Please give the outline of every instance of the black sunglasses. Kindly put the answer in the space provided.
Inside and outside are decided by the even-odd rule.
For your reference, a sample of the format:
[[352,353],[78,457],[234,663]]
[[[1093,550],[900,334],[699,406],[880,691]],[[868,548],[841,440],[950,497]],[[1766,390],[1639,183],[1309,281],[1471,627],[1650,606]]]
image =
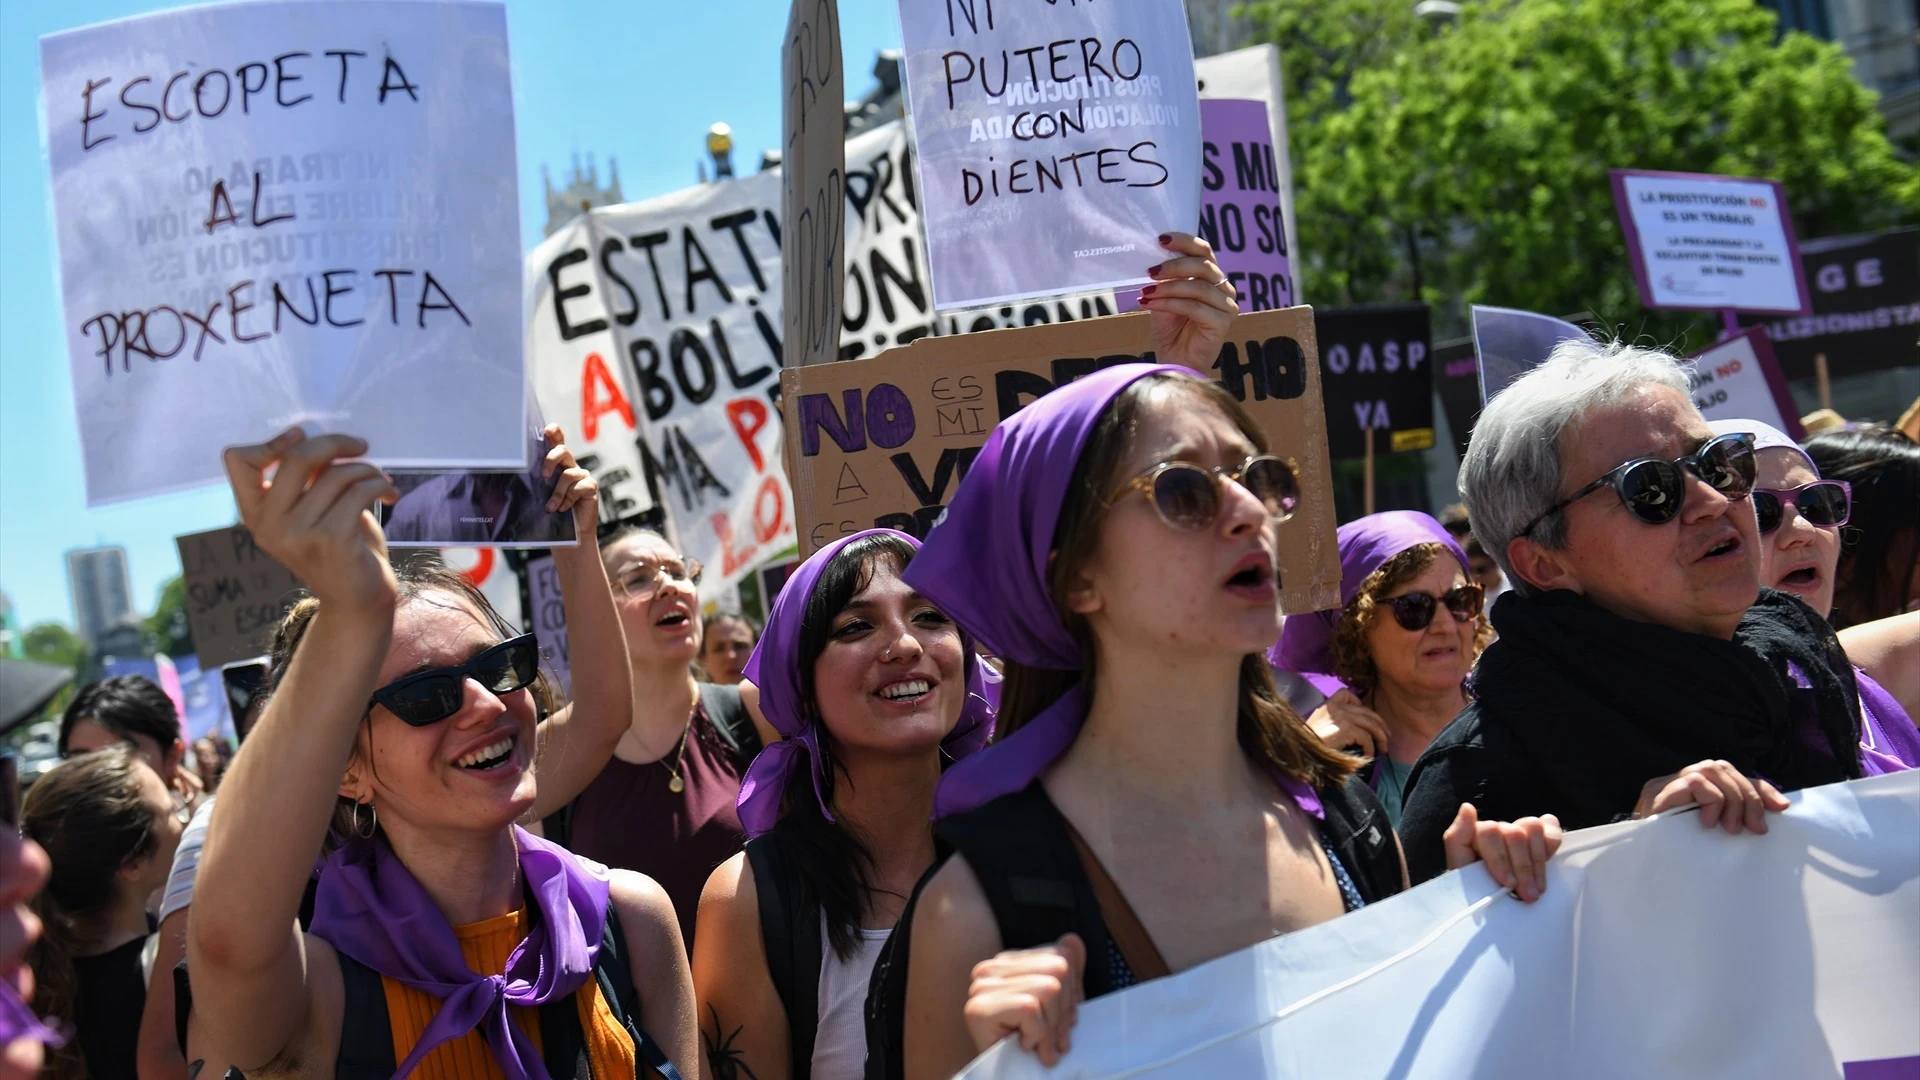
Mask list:
[[1801,516],[1811,524],[1823,528],[1837,528],[1846,524],[1850,518],[1851,489],[1849,482],[1821,480],[1790,489],[1754,489],[1751,494],[1761,535],[1772,533],[1784,522],[1784,503],[1792,502]]
[[496,696],[521,689],[532,683],[538,674],[539,654],[535,635],[530,633],[487,648],[462,665],[430,669],[404,676],[373,692],[372,702],[382,705],[409,726],[426,727],[458,713],[463,701],[465,681],[470,677]]
[[1271,455],[1252,455],[1236,468],[1209,468],[1182,461],[1163,462],[1137,477],[1107,499],[1103,505],[1108,508],[1135,490],[1143,492],[1166,525],[1192,532],[1210,527],[1218,518],[1221,509],[1220,484],[1228,481],[1237,482],[1263,503],[1272,521],[1283,521],[1292,516],[1300,500],[1298,475],[1292,463]]
[[1466,584],[1457,587],[1438,597],[1424,592],[1417,592],[1391,598],[1383,601],[1391,610],[1395,621],[1405,630],[1419,632],[1429,627],[1439,606],[1444,605],[1456,622],[1465,623],[1481,613],[1485,591],[1478,584]]
[[1749,433],[1733,433],[1710,438],[1693,453],[1670,461],[1652,456],[1628,461],[1552,506],[1527,523],[1516,536],[1526,536],[1544,520],[1603,487],[1612,486],[1623,506],[1644,524],[1662,525],[1678,515],[1684,504],[1684,471],[1691,472],[1727,499],[1736,501],[1749,495],[1755,478],[1754,436]]

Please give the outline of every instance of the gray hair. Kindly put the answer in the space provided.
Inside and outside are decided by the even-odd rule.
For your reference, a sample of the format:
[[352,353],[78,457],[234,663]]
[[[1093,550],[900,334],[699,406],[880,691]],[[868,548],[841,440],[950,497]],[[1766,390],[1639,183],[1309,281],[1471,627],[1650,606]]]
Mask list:
[[[1560,342],[1545,361],[1516,380],[1489,402],[1475,424],[1457,482],[1476,540],[1523,596],[1540,591],[1515,573],[1507,554],[1508,545],[1529,522],[1560,500],[1563,482],[1560,438],[1567,428],[1593,410],[1619,402],[1645,387],[1663,386],[1688,394],[1691,384],[1685,364],[1666,353],[1620,342],[1604,343],[1581,339]],[[1534,530],[1531,538],[1549,549],[1558,549],[1566,543],[1564,510],[1548,516]]]

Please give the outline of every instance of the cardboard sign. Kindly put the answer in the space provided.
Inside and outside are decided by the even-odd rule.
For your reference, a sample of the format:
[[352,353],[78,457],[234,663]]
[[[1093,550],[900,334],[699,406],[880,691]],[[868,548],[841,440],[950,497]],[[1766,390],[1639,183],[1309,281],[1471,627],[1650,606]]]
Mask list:
[[1782,185],[1776,181],[1715,175],[1614,169],[1609,173],[1634,275],[1645,307],[1656,309],[1729,309],[1768,313],[1801,314],[1810,311],[1791,218]]
[[[993,427],[1033,399],[1096,369],[1152,357],[1148,314],[1136,314],[1073,324],[922,340],[869,359],[782,372],[782,408],[788,430],[787,467],[794,487],[802,558],[830,541],[866,528],[891,527],[923,538],[939,516]],[[1302,490],[1300,508],[1278,530],[1282,610],[1288,614],[1338,605],[1340,577],[1321,381],[1311,309],[1291,309],[1238,316],[1209,374],[1245,405],[1270,439],[1272,452],[1297,463]]]
[[1147,267],[1161,261],[1158,233],[1188,227],[1199,207],[1200,126],[1191,46],[1181,0],[1134,0],[1121,4],[1001,4],[971,0],[900,0],[910,115],[920,156],[919,172],[936,306],[942,309],[1098,288],[1145,284]]
[[228,663],[266,654],[271,632],[302,592],[302,584],[290,571],[260,549],[245,526],[235,526],[176,537],[182,567],[188,620],[201,670],[213,671]]
[[1321,358],[1322,394],[1326,412],[1330,454],[1335,458],[1364,457],[1368,432],[1373,432],[1376,453],[1424,450],[1433,446],[1433,366],[1430,360],[1430,312],[1425,304],[1315,310],[1314,317]]
[[1780,365],[1788,379],[1814,378],[1816,355],[1824,355],[1831,377],[1920,365],[1920,229],[1903,229],[1872,235],[1820,239],[1801,245],[1802,274],[1811,286],[1812,315],[1740,320],[1743,325],[1764,325]]
[[567,625],[564,601],[555,565],[551,556],[543,556],[529,561],[523,568],[528,609],[526,625],[537,636],[543,669],[561,696],[571,698]]
[[1798,441],[1806,437],[1796,407],[1763,328],[1755,327],[1690,356],[1690,374],[1693,403],[1707,420],[1751,419],[1767,423]]
[[836,0],[793,0],[782,52],[783,115],[782,208],[783,326],[787,365],[801,366],[838,359],[844,293],[846,161],[845,146],[844,75]]
[[45,118],[65,326],[90,506],[223,480],[221,448],[265,441],[293,422],[367,438],[372,461],[399,468],[512,468],[521,463],[518,430],[525,394],[518,307],[520,244],[512,97],[504,9],[499,3],[278,0],[182,8],[49,36],[40,40]]

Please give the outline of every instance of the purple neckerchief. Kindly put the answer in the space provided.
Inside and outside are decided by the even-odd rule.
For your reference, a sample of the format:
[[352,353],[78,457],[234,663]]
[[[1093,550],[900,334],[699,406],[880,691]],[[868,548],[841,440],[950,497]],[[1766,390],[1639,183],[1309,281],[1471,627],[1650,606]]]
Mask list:
[[1327,697],[1347,687],[1335,674],[1330,638],[1345,607],[1353,602],[1366,579],[1393,557],[1419,544],[1442,543],[1458,560],[1464,572],[1471,574],[1465,551],[1435,518],[1417,511],[1389,511],[1362,517],[1340,527],[1337,533],[1342,572],[1341,609],[1303,613],[1285,618],[1281,639],[1268,654],[1269,664],[1277,670],[1295,673]]
[[36,1015],[21,997],[17,988],[11,981],[0,981],[0,1047],[22,1038],[32,1038],[51,1048],[60,1048],[66,1044],[67,1036]]
[[443,1003],[393,1077],[405,1079],[432,1048],[478,1028],[508,1080],[551,1080],[539,1050],[509,1016],[510,1007],[534,1007],[567,997],[591,978],[611,900],[607,874],[563,848],[514,827],[523,887],[537,909],[526,938],[510,954],[503,974],[478,975],[468,967],[451,924],[383,838],[351,843],[329,856],[317,890],[312,932],[340,952],[384,976],[436,998]]
[[[1920,768],[1920,731],[1897,700],[1863,670],[1855,666],[1854,672],[1860,698],[1862,721],[1859,751],[1863,777]],[[1788,670],[1799,687],[1810,692],[1812,683],[1796,664],[1788,663]]]
[[[1177,366],[1130,363],[1102,369],[1044,395],[997,425],[966,474],[947,509],[903,578],[979,640],[990,653],[1031,668],[1076,671],[1082,668],[1081,648],[1056,611],[1047,586],[1047,573],[1059,518],[1074,470],[1092,429],[1112,401],[1138,379],[1158,374],[1195,377],[1193,370]],[[1024,788],[1070,747],[1086,714],[1087,690],[1077,685],[1011,736],[947,770],[936,793],[935,817],[962,812]]]
[[[742,780],[736,805],[744,831],[751,837],[760,837],[778,823],[783,797],[803,754],[810,764],[815,796],[827,821],[835,820],[822,791],[822,756],[818,751],[819,723],[808,717],[799,667],[803,620],[816,583],[838,553],[855,540],[874,535],[890,535],[918,550],[921,543],[909,535],[882,528],[849,535],[824,546],[792,571],[770,609],[762,635],[744,669],[745,678],[758,689],[761,713],[784,738],[761,749]],[[956,761],[981,748],[991,733],[993,715],[982,665],[963,630],[962,635],[966,697],[956,725],[942,741],[941,748]]]

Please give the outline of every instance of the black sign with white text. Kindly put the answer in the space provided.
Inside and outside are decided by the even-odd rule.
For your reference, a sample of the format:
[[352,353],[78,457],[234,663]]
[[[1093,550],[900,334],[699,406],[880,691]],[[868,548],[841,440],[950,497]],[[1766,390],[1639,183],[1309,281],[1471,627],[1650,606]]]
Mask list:
[[1319,346],[1330,455],[1335,458],[1357,458],[1365,455],[1367,430],[1375,431],[1375,453],[1423,450],[1433,446],[1433,374],[1430,353],[1430,312],[1426,305],[1391,305],[1371,307],[1315,310],[1315,328]]

